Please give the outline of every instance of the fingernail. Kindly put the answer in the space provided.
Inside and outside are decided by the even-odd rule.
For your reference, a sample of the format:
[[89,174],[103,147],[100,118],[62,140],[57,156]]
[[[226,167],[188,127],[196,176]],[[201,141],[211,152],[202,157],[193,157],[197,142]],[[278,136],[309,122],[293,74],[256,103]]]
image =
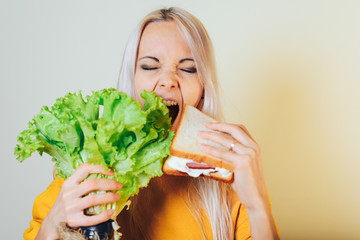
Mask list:
[[109,215],[107,216],[112,216],[114,212],[114,210],[113,209],[109,209],[107,213]]
[[109,171],[105,171],[103,172],[107,175],[114,175],[114,171],[115,170],[111,169]]
[[210,127],[214,125],[214,123],[212,122],[210,122],[206,124],[206,127]]

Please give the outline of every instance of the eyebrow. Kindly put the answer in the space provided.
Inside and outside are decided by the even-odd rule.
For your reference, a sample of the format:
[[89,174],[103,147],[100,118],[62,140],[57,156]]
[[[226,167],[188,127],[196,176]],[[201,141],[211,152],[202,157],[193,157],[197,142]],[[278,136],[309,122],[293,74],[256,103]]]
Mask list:
[[150,56],[145,56],[141,58],[138,60],[146,59],[144,58],[149,58],[156,61],[156,62],[160,62],[160,60],[158,58]]
[[[147,58],[151,59],[157,62],[161,62],[160,61],[158,58],[150,56],[145,56],[139,59],[140,60]],[[194,62],[194,59],[188,58],[183,58],[185,59],[181,59],[179,62],[179,63],[183,63],[185,61],[190,61]]]
[[185,59],[181,59],[179,62],[179,63],[183,63],[185,61],[193,61],[194,63],[194,59],[188,58],[183,58]]

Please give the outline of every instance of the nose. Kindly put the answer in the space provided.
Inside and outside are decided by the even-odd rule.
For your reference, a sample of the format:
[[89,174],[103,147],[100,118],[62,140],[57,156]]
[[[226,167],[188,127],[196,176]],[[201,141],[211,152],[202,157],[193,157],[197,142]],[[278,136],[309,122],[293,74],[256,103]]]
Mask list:
[[178,78],[177,74],[176,69],[169,68],[165,70],[164,70],[160,77],[158,85],[159,87],[164,88],[168,90],[173,89],[178,87]]

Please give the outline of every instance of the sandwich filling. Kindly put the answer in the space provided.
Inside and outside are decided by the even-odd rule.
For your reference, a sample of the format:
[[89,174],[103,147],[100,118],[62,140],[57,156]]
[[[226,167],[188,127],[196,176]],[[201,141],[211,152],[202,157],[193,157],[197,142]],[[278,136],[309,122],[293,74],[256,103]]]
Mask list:
[[211,166],[207,164],[203,163],[196,162],[192,160],[188,159],[181,158],[173,156],[170,156],[167,161],[168,166],[171,168],[183,173],[185,173],[192,177],[198,177],[202,175],[210,176],[211,173],[216,173],[222,177],[227,178],[231,176],[232,172],[224,168],[220,168]]

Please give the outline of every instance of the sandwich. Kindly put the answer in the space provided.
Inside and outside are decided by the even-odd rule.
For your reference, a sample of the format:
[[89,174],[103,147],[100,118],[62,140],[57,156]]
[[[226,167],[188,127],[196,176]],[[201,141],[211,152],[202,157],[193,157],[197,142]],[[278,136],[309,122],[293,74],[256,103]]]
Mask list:
[[198,131],[213,131],[205,127],[208,122],[216,122],[216,120],[208,116],[196,108],[189,105],[185,105],[181,118],[179,126],[176,132],[170,148],[170,157],[166,159],[163,168],[163,172],[169,175],[199,177],[205,177],[226,182],[232,182],[234,178],[234,167],[221,159],[208,155],[201,151],[200,145],[205,144],[219,148],[225,149],[225,147],[216,143],[202,139],[198,135]]

